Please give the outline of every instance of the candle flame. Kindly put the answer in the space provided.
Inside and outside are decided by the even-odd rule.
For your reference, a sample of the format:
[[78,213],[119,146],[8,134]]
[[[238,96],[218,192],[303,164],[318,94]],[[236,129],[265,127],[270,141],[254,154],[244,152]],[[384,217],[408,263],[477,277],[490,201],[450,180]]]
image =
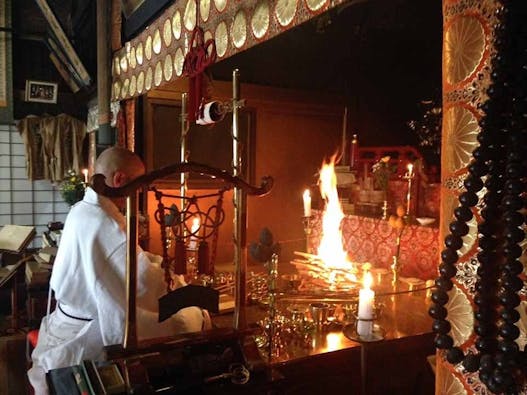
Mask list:
[[200,226],[200,219],[198,217],[194,217],[193,220],[191,230],[192,233],[194,234],[199,230]]
[[373,279],[372,274],[368,271],[364,273],[363,278],[363,288],[366,289],[371,289],[372,283],[373,283]]
[[[348,260],[347,253],[343,246],[342,237],[341,222],[344,216],[338,196],[337,185],[337,180],[334,168],[335,156],[332,156],[330,163],[324,162],[320,171],[319,183],[321,196],[326,202],[325,210],[323,214],[322,223],[322,236],[320,244],[318,248],[317,254],[328,269],[343,269],[352,271],[353,267],[352,263]],[[329,277],[333,279],[334,275]]]

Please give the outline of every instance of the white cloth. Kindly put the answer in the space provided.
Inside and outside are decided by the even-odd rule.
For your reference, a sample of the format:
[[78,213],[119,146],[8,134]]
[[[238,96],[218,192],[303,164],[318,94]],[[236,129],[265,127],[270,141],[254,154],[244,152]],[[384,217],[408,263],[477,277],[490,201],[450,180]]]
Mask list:
[[[104,359],[104,346],[123,343],[126,302],[125,288],[126,248],[125,220],[114,203],[87,187],[84,199],[73,206],[66,219],[50,282],[59,308],[43,320],[40,327],[38,343],[32,354],[33,366],[27,374],[37,395],[48,393],[45,382],[45,372],[51,369],[75,365],[86,359]],[[158,299],[167,292],[163,271],[160,267],[161,257],[140,250],[138,254],[137,291],[137,322],[138,338],[143,339],[199,331],[209,322],[200,308],[189,306],[162,323],[158,323]],[[72,319],[67,315],[91,320]],[[179,278],[180,285],[184,285],[183,279]]]

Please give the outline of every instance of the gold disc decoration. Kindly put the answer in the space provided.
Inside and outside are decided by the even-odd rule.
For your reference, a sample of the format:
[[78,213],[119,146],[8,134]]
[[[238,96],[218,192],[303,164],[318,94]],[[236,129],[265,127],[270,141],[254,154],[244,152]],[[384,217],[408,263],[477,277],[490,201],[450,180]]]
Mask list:
[[143,45],[140,41],[137,45],[136,54],[136,59],[138,64],[141,65],[142,65],[144,60],[143,55]]
[[241,8],[235,15],[233,23],[231,27],[231,34],[234,46],[237,48],[241,48],[245,43],[247,36],[247,26],[245,13]]
[[125,98],[127,96],[128,92],[129,84],[130,82],[128,78],[126,78],[122,86],[121,91],[121,98]]
[[516,342],[519,346],[522,351],[527,343],[527,301],[522,301],[516,309],[520,314],[520,319],[516,324],[520,331],[520,336],[516,340]]
[[254,36],[258,39],[263,38],[267,32],[269,27],[270,17],[270,11],[269,4],[267,0],[260,0],[257,4],[254,10],[251,20],[251,29]]
[[163,38],[165,45],[165,46],[169,47],[172,41],[172,32],[171,21],[170,19],[166,19],[163,26]]
[[220,57],[224,56],[227,50],[228,43],[228,39],[227,26],[224,20],[222,22],[218,24],[215,33],[215,42],[216,46],[217,54]]
[[485,47],[485,33],[482,24],[476,17],[470,16],[460,16],[452,21],[444,34],[444,53],[443,51],[445,70],[445,75],[448,83],[453,84],[459,83],[469,77],[477,68],[483,58]]
[[184,20],[184,24],[185,28],[189,31],[192,31],[196,25],[196,14],[197,8],[195,0],[188,0],[185,8],[183,20]]
[[162,81],[163,77],[163,72],[162,61],[158,61],[156,64],[155,68],[154,77],[154,84],[156,87],[160,85]]
[[181,76],[183,68],[184,58],[183,51],[181,47],[179,47],[176,51],[175,55],[174,56],[174,71],[175,69],[177,77]]
[[119,81],[116,81],[113,85],[113,96],[115,100],[118,100],[119,98],[120,93],[121,89],[120,87],[121,85]]
[[175,39],[178,40],[181,36],[182,25],[181,20],[181,15],[179,10],[177,10],[174,14],[172,18],[172,31]]
[[147,91],[151,89],[152,85],[153,74],[152,69],[151,67],[148,67],[145,78],[145,88]]
[[203,22],[206,22],[208,20],[210,13],[210,0],[199,0],[200,14]]
[[133,69],[135,69],[137,65],[136,52],[136,50],[134,46],[132,46],[130,50],[129,63],[130,67]]
[[172,58],[170,54],[167,54],[164,60],[163,70],[163,74],[165,81],[169,81],[172,77],[173,73],[173,65]]
[[120,60],[120,68],[123,73],[126,73],[128,69],[128,61],[126,56],[122,56]]
[[227,0],[214,0],[214,2],[216,9],[220,12],[221,12],[225,10],[227,4]]
[[452,327],[449,335],[453,338],[455,346],[463,345],[470,337],[473,331],[474,317],[474,313],[469,300],[465,293],[455,284],[452,289],[448,292],[449,300],[445,307],[448,311],[448,319]]
[[467,395],[467,392],[459,378],[454,375],[445,365],[444,367],[444,362],[440,365],[438,361],[438,365],[436,371],[436,383],[437,381],[436,390],[436,394],[447,395]]
[[[519,244],[522,250],[522,255],[518,258],[521,263],[523,264],[524,270],[524,274],[527,274],[527,237],[519,243]],[[525,232],[527,232],[527,225],[524,224],[521,229]]]
[[143,71],[141,71],[138,76],[137,79],[137,91],[140,95],[143,92],[144,88],[144,86],[145,76]]
[[146,39],[144,52],[147,60],[150,60],[152,56],[152,38],[150,34]]
[[278,0],[275,7],[275,15],[280,25],[285,27],[290,24],[294,17],[296,13],[297,6],[298,0]]
[[153,40],[153,50],[155,54],[159,54],[161,51],[162,43],[161,39],[161,35],[159,29],[156,29]]
[[309,10],[313,11],[317,11],[319,10],[327,4],[328,0],[305,0],[306,5]]
[[132,75],[131,79],[130,80],[129,92],[131,96],[134,96],[136,92],[136,89],[137,79],[135,75]]
[[479,144],[477,140],[477,135],[479,131],[479,126],[476,118],[473,113],[461,106],[454,106],[446,110],[443,120],[444,123],[443,130],[447,132],[443,139],[443,143],[450,148],[444,156],[444,160],[442,165],[446,168],[447,172],[455,172],[464,168],[468,165],[472,158],[472,152]]
[[119,57],[115,57],[114,59],[113,66],[114,74],[119,75],[120,75],[121,70],[120,67]]

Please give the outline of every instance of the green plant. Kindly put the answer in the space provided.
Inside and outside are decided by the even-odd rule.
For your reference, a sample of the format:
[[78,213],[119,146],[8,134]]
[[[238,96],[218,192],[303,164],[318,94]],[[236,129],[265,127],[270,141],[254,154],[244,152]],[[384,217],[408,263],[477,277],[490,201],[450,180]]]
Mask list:
[[85,184],[80,176],[76,174],[74,170],[70,169],[67,173],[67,177],[61,182],[59,189],[61,195],[65,202],[69,204],[70,206],[83,199],[86,185]]

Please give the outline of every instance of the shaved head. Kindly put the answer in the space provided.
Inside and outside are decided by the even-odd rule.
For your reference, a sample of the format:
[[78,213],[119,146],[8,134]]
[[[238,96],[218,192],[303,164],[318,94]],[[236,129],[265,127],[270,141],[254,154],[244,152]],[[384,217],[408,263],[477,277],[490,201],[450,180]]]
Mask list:
[[[141,159],[134,153],[126,149],[118,147],[112,147],[103,151],[98,157],[95,163],[95,173],[104,175],[106,184],[111,187],[121,187],[132,181],[145,173],[145,167]],[[125,202],[125,198],[113,198],[112,200],[120,209],[124,208]]]

